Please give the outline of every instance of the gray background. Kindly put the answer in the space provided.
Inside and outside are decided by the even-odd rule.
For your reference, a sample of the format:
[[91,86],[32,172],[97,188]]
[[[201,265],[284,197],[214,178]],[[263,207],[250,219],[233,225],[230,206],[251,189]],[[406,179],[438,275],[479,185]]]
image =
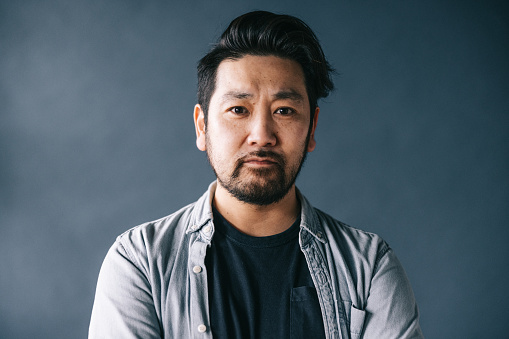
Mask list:
[[329,59],[341,75],[336,77],[337,91],[321,103],[316,150],[310,156],[297,184],[315,205],[350,225],[380,234],[391,244],[405,266],[420,307],[422,327],[427,338],[507,338],[509,331],[509,151],[509,34],[508,5],[501,1],[297,1],[180,1],[0,1],[0,338],[82,338],[86,336],[97,276],[104,256],[117,235],[135,225],[167,215],[201,195],[213,177],[204,155],[195,148],[192,116],[196,87],[195,64],[234,16],[257,8],[298,15],[317,32]]

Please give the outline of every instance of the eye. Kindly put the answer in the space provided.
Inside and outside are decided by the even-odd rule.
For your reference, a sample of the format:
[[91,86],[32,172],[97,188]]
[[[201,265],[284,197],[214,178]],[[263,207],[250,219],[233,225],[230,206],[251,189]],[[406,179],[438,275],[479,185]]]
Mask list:
[[229,111],[237,115],[239,115],[243,114],[248,113],[247,109],[244,107],[240,106],[237,106],[230,108]]
[[290,115],[296,112],[291,108],[287,107],[281,107],[277,109],[276,109],[275,113],[277,114],[286,115]]

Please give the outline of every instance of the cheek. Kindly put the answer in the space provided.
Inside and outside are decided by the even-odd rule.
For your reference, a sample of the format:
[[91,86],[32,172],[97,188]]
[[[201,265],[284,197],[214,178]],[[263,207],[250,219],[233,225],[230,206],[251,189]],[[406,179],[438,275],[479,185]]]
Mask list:
[[209,147],[213,148],[213,152],[217,158],[229,159],[236,151],[240,146],[242,138],[242,133],[240,133],[241,129],[237,126],[226,127],[224,126],[211,126],[207,133]]
[[226,125],[223,125],[216,128],[217,133],[217,137],[221,143],[225,144],[226,147],[232,147],[237,146],[242,141],[245,134],[245,127],[241,124],[230,124]]
[[306,139],[309,129],[309,125],[302,123],[298,124],[290,124],[285,128],[280,131],[282,131],[281,136],[285,136],[285,139],[291,141],[291,145],[295,147],[301,147],[305,143]]

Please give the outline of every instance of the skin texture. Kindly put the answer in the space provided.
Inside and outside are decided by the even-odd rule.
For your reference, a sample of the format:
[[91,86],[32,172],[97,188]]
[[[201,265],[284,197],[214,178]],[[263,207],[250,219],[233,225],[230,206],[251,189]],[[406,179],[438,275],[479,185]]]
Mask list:
[[247,234],[255,236],[265,236],[279,233],[287,229],[297,218],[300,208],[296,195],[294,182],[307,152],[314,150],[316,143],[314,136],[319,110],[317,106],[311,126],[309,103],[302,70],[299,64],[295,61],[274,56],[258,56],[248,55],[236,60],[224,60],[218,67],[216,79],[216,89],[210,100],[207,127],[204,121],[204,113],[199,105],[195,105],[194,118],[197,137],[196,143],[199,149],[206,152],[218,179],[218,183],[214,199],[214,205],[223,216],[235,227]]

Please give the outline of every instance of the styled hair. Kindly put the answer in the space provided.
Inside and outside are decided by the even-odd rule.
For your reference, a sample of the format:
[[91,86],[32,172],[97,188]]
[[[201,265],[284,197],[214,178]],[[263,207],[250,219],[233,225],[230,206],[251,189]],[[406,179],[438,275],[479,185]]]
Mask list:
[[216,76],[219,65],[224,59],[235,60],[247,55],[266,56],[271,55],[296,61],[302,68],[311,111],[312,120],[318,99],[326,97],[334,87],[331,76],[334,71],[326,59],[316,36],[307,24],[295,17],[288,15],[280,15],[265,11],[253,11],[240,16],[233,20],[212,49],[198,62],[198,102],[201,106],[205,116],[206,124],[210,100],[215,90]]

